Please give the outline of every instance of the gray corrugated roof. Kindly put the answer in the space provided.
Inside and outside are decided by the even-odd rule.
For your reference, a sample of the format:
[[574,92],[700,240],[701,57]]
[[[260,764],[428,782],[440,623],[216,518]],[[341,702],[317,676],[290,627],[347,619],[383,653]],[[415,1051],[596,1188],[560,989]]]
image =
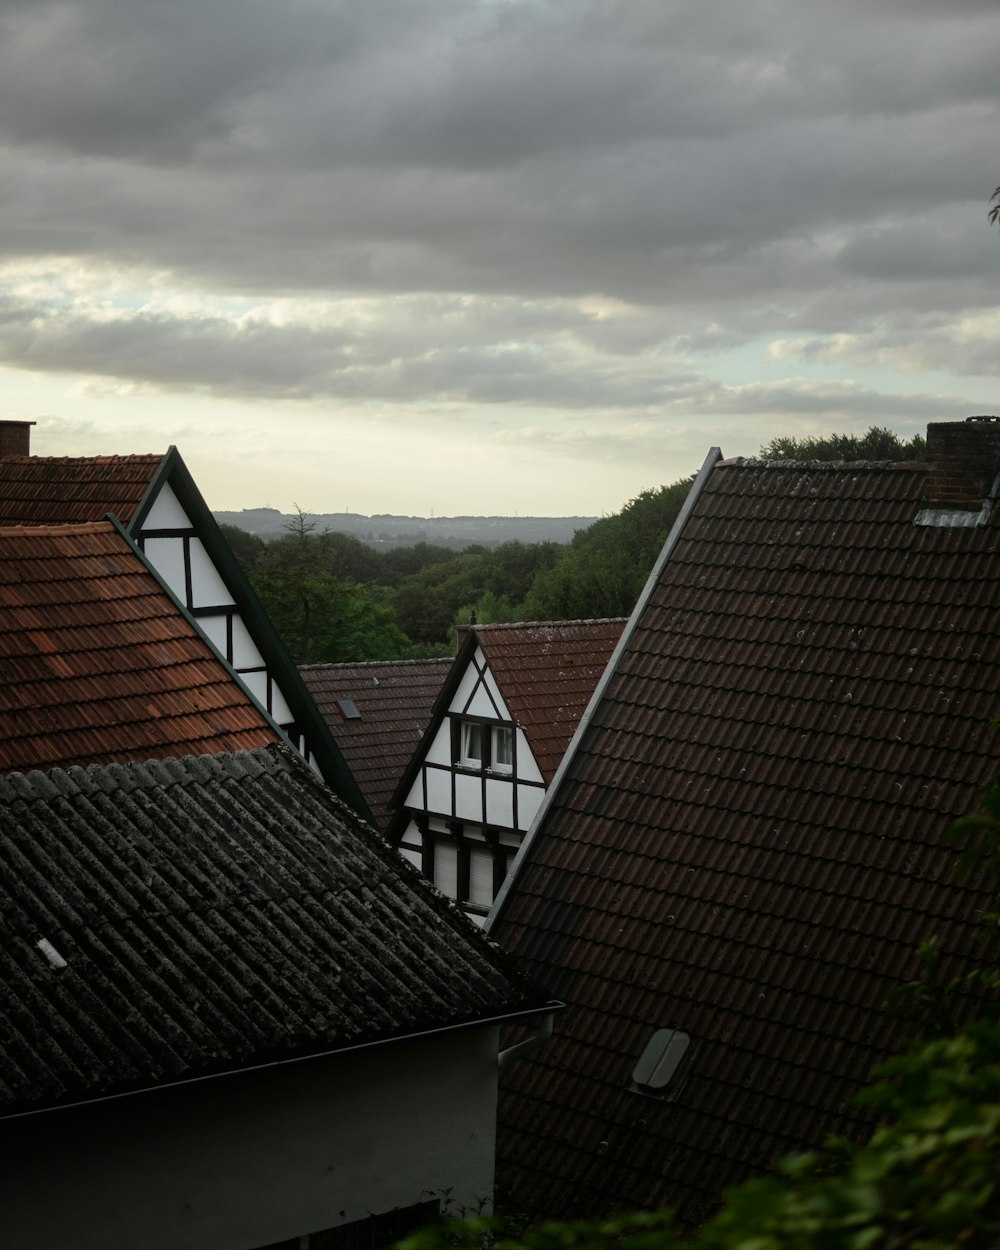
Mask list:
[[0,1107],[6,1114],[447,1027],[539,1005],[541,997],[504,956],[283,747],[252,752],[10,775],[0,779],[0,1014],[6,1025],[0,1044]]

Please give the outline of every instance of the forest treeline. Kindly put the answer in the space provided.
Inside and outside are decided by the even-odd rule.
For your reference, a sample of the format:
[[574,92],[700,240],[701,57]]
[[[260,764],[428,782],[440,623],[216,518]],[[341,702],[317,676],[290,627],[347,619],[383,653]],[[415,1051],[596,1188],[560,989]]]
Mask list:
[[[577,532],[570,544],[508,542],[493,549],[473,545],[459,553],[426,542],[381,552],[353,537],[329,531],[320,532],[300,509],[285,535],[268,543],[230,524],[221,527],[284,643],[298,664],[412,658],[449,654],[454,648],[454,628],[474,617],[480,624],[527,620],[585,619],[629,615],[689,491],[693,474],[663,487],[643,491],[620,510]],[[862,436],[832,435],[826,438],[777,438],[760,449],[762,459],[920,459],[924,450],[923,438],[904,442],[889,430],[874,428]]]

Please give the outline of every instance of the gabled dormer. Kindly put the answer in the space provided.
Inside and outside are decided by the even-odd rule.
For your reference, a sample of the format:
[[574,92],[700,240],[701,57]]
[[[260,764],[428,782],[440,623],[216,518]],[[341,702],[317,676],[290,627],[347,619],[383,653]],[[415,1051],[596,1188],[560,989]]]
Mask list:
[[473,626],[468,630],[434,709],[428,729],[396,792],[390,836],[401,852],[475,919],[484,919],[534,818],[587,703],[623,630],[624,619]]

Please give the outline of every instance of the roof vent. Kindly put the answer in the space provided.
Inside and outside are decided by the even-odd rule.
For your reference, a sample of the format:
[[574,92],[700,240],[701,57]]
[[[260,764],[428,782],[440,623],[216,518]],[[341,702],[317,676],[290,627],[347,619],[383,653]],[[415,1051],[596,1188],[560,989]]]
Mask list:
[[633,1070],[631,1088],[636,1092],[670,1101],[676,1098],[684,1082],[689,1060],[690,1036],[677,1030],[662,1028],[654,1032]]
[[40,938],[36,943],[37,948],[43,953],[51,965],[56,968],[64,968],[68,966],[67,962],[54,946],[45,938]]

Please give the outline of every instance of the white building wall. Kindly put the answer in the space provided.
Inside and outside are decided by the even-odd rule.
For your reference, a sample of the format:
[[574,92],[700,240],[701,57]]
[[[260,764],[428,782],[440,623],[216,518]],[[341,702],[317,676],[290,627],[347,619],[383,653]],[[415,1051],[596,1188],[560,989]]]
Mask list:
[[248,1250],[447,1194],[450,1211],[472,1213],[492,1198],[495,1134],[497,1029],[486,1027],[440,1037],[390,1045],[347,1057],[305,1061],[0,1123],[4,1197],[0,1210],[0,1246],[27,1250]]
[[169,484],[163,483],[143,523],[143,528],[147,530],[166,529],[187,529],[192,527],[192,523]]

